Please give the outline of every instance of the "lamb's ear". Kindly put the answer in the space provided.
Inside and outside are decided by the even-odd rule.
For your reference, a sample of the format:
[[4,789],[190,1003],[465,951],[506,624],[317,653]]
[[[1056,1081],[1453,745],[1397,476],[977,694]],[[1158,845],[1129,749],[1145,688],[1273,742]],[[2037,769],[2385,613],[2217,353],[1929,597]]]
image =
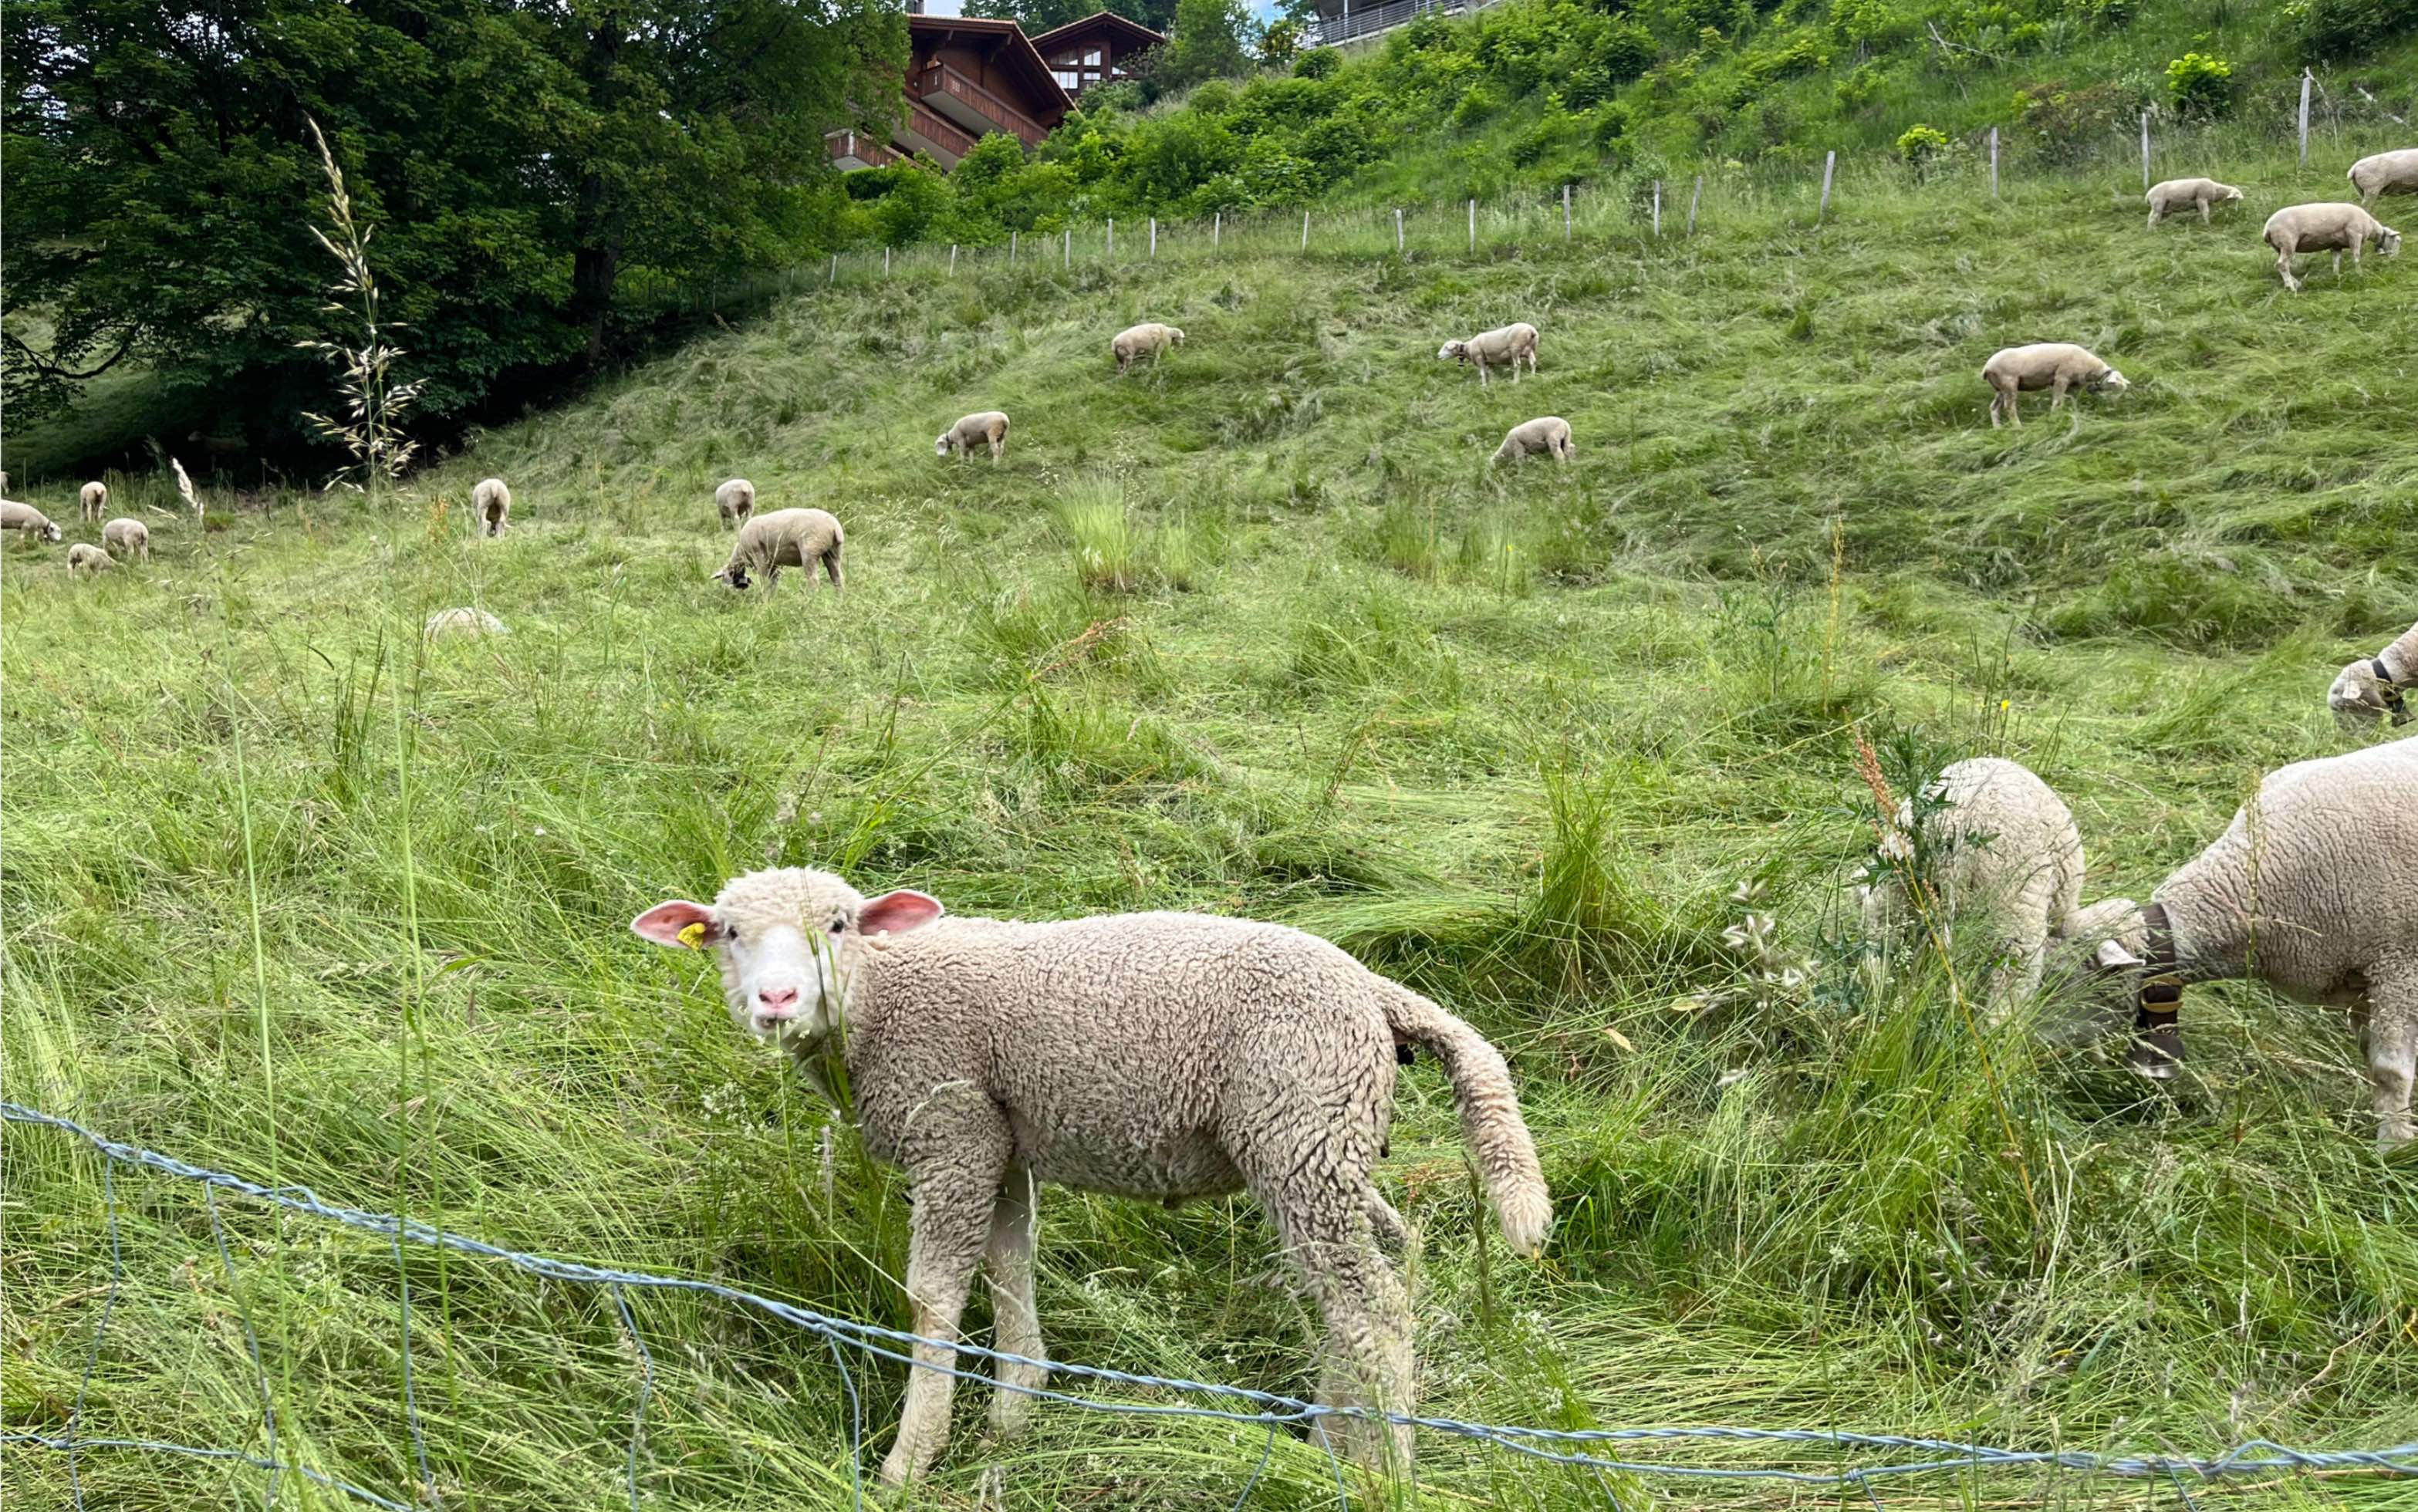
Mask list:
[[2094,964],[2103,970],[2112,970],[2145,965],[2144,961],[2119,941],[2111,939],[2102,940],[2094,955]]
[[855,920],[858,933],[865,935],[908,933],[935,920],[946,911],[939,900],[918,891],[902,889],[874,898],[862,906]]
[[690,901],[675,899],[659,904],[634,919],[630,926],[635,935],[666,947],[697,948],[719,941],[727,932],[706,907]]

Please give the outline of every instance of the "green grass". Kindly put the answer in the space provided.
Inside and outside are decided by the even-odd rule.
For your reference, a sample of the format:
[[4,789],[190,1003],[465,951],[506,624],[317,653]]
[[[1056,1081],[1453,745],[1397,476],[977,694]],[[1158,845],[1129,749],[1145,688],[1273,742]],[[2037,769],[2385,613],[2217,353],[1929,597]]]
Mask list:
[[[2141,894],[2219,830],[2257,771],[2346,746],[2321,708],[2331,672],[2413,616],[2418,485],[2402,265],[2283,296],[2256,236],[2272,206],[2331,191],[2339,164],[2212,163],[2259,190],[2248,206],[2149,235],[2121,175],[2027,179],[1993,206],[1969,183],[1852,176],[1824,228],[1798,189],[1719,183],[1698,238],[1646,244],[1627,221],[1493,226],[1484,251],[1391,257],[1389,221],[1295,252],[1280,229],[1121,267],[853,275],[431,467],[379,518],[343,495],[152,522],[158,564],[70,584],[58,549],[5,551],[6,1093],[175,1154],[549,1253],[716,1278],[847,1316],[902,1324],[906,1194],[840,1134],[825,1181],[822,1107],[730,1028],[701,960],[647,950],[623,926],[643,907],[765,863],[815,863],[1004,915],[1184,906],[1299,923],[1443,999],[1507,1048],[1542,1149],[1560,1228],[1541,1264],[1510,1260],[1472,1202],[1447,1093],[1431,1065],[1407,1072],[1385,1189],[1422,1232],[1414,1275],[1424,1409],[1462,1418],[1570,1426],[1707,1422],[1894,1430],[2040,1446],[2210,1451],[2240,1437],[2368,1446],[2418,1436],[2418,1167],[2375,1156],[2352,1038],[2340,1017],[2232,987],[2192,993],[2193,1077],[2150,1100],[2106,1062],[2008,1030],[1979,1045],[1936,959],[1863,983],[1840,888],[1872,840],[1855,733],[1890,751],[2017,756],[2073,802],[2104,893]],[[410,1485],[394,1261],[379,1242],[225,1205],[240,1284],[225,1281],[193,1192],[122,1175],[128,1278],[93,1377],[84,1429],[262,1447],[238,1303],[260,1328],[286,1452],[397,1496]],[[416,1379],[445,1504],[495,1511],[617,1505],[636,1365],[606,1297],[462,1260],[411,1256]],[[1314,1385],[1313,1329],[1247,1199],[1159,1208],[1059,1190],[1044,1202],[1041,1309],[1061,1358],[1296,1393]],[[639,1298],[657,1378],[639,1473],[650,1508],[845,1505],[847,1402],[821,1346],[725,1308]],[[107,1271],[98,1169],[52,1135],[9,1132],[0,1289],[8,1427],[56,1432],[74,1401]],[[974,1507],[990,1464],[1008,1507],[1232,1505],[1264,1442],[1247,1429],[1047,1409],[1033,1440],[990,1450],[971,1392],[929,1504]],[[711,489],[732,473],[847,524],[848,591],[725,592]],[[1997,344],[2079,339],[2125,368],[2134,392],[1994,434],[1977,370]],[[1601,1505],[1594,1480],[1431,1435],[1416,1501],[1440,1507]],[[87,1506],[248,1505],[257,1475],[100,1451],[81,1461]],[[1883,1492],[1890,1506],[2170,1504],[2171,1489],[2027,1474],[1945,1476]],[[1435,344],[1514,317],[1543,328],[1541,376],[1482,390]],[[2194,1492],[2233,1504],[2413,1506],[2407,1486],[2347,1476]],[[1786,985],[1722,940],[1750,878],[1815,980]],[[1623,1506],[1834,1504],[1779,1486],[1616,1481]],[[1573,421],[1578,462],[1488,471],[1503,429],[1542,412]],[[1004,465],[933,458],[932,434],[994,404],[1017,417]],[[1324,1460],[1286,1439],[1252,1504],[1331,1502]],[[1181,322],[1186,348],[1118,380],[1107,339],[1138,317]],[[0,1456],[12,1506],[68,1504],[63,1456]],[[511,625],[503,640],[418,644],[428,611],[475,603]],[[514,486],[511,534],[470,539],[468,485],[492,471]],[[900,1389],[895,1367],[857,1370],[877,1450]],[[169,501],[155,479],[124,481],[121,511]]]

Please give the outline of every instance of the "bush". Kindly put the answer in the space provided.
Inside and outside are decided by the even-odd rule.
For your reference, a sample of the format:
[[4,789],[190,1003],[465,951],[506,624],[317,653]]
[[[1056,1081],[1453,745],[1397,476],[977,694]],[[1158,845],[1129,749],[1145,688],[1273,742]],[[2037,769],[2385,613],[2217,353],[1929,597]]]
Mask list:
[[2220,58],[2193,52],[2171,61],[2165,69],[2169,98],[2181,114],[2211,117],[2225,114],[2231,102],[2231,64]]
[[1331,47],[1320,47],[1301,53],[1293,66],[1295,77],[1311,80],[1322,80],[1331,77],[1341,66],[1342,59],[1339,51]]
[[2333,62],[2371,53],[2395,34],[2418,26],[2418,11],[2404,0],[2292,0],[2283,7],[2283,14],[2303,54],[2311,61]]
[[1597,55],[1599,64],[1614,84],[1624,84],[1642,76],[1656,61],[1657,50],[1651,34],[1645,25],[1633,20],[1625,19],[1610,28]]
[[1903,161],[1920,168],[1950,146],[1950,139],[1945,133],[1925,124],[1917,124],[1900,135],[1895,141],[1895,149]]

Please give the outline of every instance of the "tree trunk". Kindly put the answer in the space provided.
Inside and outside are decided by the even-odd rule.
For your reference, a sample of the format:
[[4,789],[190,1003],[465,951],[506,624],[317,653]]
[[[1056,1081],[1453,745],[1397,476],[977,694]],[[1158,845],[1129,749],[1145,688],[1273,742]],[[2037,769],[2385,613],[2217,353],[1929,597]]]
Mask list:
[[[604,174],[591,169],[580,177],[575,212],[575,241],[572,307],[573,317],[587,330],[586,358],[591,364],[601,359],[622,246],[618,208],[611,203]],[[614,109],[617,89],[616,71],[623,35],[620,16],[611,13],[600,18],[590,34],[583,69],[590,108],[603,115]]]

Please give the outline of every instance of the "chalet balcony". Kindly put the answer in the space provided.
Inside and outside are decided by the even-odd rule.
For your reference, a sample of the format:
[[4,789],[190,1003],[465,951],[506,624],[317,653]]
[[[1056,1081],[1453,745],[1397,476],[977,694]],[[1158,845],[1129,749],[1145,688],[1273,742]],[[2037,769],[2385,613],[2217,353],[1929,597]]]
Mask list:
[[1308,46],[1333,46],[1375,38],[1428,14],[1456,15],[1478,7],[1466,0],[1385,0],[1364,7],[1354,5],[1340,14],[1320,14],[1309,28]]
[[911,160],[876,137],[853,130],[839,130],[825,134],[827,150],[834,165],[844,171],[881,166],[893,162]]
[[950,162],[971,148],[972,139],[991,131],[1006,131],[1031,146],[1038,146],[1049,133],[1039,122],[955,69],[934,59],[914,77],[911,91],[919,105],[927,105],[972,134],[965,148],[956,149]]

